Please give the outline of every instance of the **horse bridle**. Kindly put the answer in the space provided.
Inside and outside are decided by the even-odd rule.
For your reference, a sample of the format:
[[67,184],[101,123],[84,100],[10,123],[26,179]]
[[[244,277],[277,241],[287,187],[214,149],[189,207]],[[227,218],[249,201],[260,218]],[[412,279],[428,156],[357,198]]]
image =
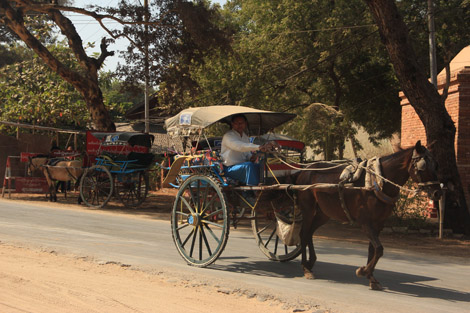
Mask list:
[[[418,180],[418,189],[422,189],[428,187],[436,185],[440,185],[440,181],[429,181],[423,182],[421,174],[423,172],[430,166],[433,166],[435,162],[432,157],[429,151],[427,150],[423,153],[418,153],[415,148],[412,156],[411,165],[412,169]],[[435,171],[434,169],[431,170]]]

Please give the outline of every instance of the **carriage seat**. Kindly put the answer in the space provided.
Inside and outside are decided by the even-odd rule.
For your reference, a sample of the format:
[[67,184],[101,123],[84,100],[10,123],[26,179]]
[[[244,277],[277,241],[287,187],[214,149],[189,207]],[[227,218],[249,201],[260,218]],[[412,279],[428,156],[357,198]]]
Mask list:
[[137,161],[129,164],[130,165],[131,165],[143,167],[147,168],[151,165],[155,157],[156,156],[152,153],[145,153],[131,152],[127,155],[128,161],[135,160]]
[[108,159],[114,162],[124,163],[129,162],[126,167],[130,169],[131,168],[145,168],[149,167],[152,163],[155,157],[154,153],[147,153],[131,152],[127,155],[123,154],[118,154],[107,152],[103,152],[100,156]]

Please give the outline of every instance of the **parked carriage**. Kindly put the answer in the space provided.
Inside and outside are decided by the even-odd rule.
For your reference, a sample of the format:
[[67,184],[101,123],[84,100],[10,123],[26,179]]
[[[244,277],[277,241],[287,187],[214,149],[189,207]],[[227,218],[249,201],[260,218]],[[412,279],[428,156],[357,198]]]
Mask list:
[[87,140],[87,146],[93,145],[91,138],[95,138],[99,140],[98,145],[94,148],[87,147],[89,160],[93,165],[87,168],[80,181],[80,195],[85,204],[90,207],[96,208],[100,208],[106,205],[114,194],[126,207],[135,208],[145,201],[149,190],[149,180],[148,171],[153,162],[154,156],[149,150],[152,144],[154,139],[153,135],[140,133],[122,132],[115,132],[111,133],[101,132],[88,133]]
[[[219,157],[221,138],[207,138],[205,132],[208,127],[219,122],[230,124],[231,117],[236,114],[244,114],[248,121],[248,130],[250,134],[265,135],[256,137],[256,141],[276,140],[290,159],[301,160],[304,144],[291,138],[274,135],[270,131],[295,117],[295,114],[272,112],[237,106],[188,108],[165,122],[168,133],[181,139],[186,152],[176,156],[163,183],[164,188],[172,186],[179,189],[172,209],[171,224],[173,239],[178,251],[188,264],[199,267],[205,267],[216,261],[223,251],[228,239],[230,225],[237,227],[240,222],[246,220],[251,221],[252,230],[259,248],[272,261],[290,261],[300,254],[300,241],[286,242],[285,234],[281,233],[279,224],[282,219],[287,227],[295,225],[298,233],[300,225],[299,221],[300,213],[294,206],[293,195],[288,189],[289,184],[282,183],[297,169],[284,164],[279,164],[270,153],[259,153],[262,185],[258,186],[242,186],[237,182],[225,177],[222,163]],[[256,196],[256,203],[250,203],[245,195],[247,191],[254,192]]]

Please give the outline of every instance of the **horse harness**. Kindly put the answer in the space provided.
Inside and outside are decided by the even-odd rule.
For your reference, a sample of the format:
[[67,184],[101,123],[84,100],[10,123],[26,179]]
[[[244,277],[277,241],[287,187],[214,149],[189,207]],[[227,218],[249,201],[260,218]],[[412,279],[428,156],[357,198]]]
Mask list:
[[[49,171],[49,167],[54,166],[55,166],[60,162],[65,161],[69,161],[64,158],[53,158],[48,161],[47,164],[43,165],[48,173],[48,174],[51,178],[51,175]],[[69,176],[70,179],[74,182],[75,182],[79,179],[75,175],[74,176],[70,170],[70,167],[66,166],[65,167],[61,167],[59,168],[64,168]]]
[[353,164],[347,166],[340,175],[340,181],[338,184],[338,189],[339,199],[344,212],[351,225],[355,222],[350,213],[345,200],[344,193],[345,185],[358,181],[365,170],[366,172],[364,182],[364,188],[375,191],[373,192],[379,200],[387,204],[393,204],[398,200],[399,196],[391,197],[384,193],[383,189],[384,181],[383,177],[381,174],[380,158],[374,156],[374,158],[362,161],[359,164],[356,160]]
[[[66,159],[62,158],[53,158],[48,160],[47,163],[48,164],[43,164],[38,166],[33,163],[31,157],[29,157],[29,161],[30,165],[34,168],[32,169],[35,170],[39,169],[43,167],[45,168],[50,178],[51,176],[51,172],[50,174],[49,168],[50,166],[54,166],[58,163],[62,161],[66,161]],[[72,181],[76,182],[78,179],[78,177],[77,177],[71,172],[69,167],[62,167],[60,168],[64,168],[71,179]]]
[[[378,199],[387,204],[394,204],[398,200],[399,196],[391,197],[383,192],[384,178],[381,173],[380,158],[376,157],[369,160],[363,161],[360,163],[356,162],[346,167],[341,174],[338,186],[339,199],[345,214],[351,224],[355,223],[346,205],[344,197],[344,187],[346,183],[352,183],[359,180],[364,170],[366,171],[365,180],[365,189],[372,189]],[[424,188],[435,185],[439,185],[440,181],[431,181],[423,182],[422,173],[427,169],[431,168],[432,169],[436,168],[436,164],[429,151],[425,149],[424,153],[420,153],[414,148],[410,164],[408,171],[412,170],[417,178],[418,182],[418,190]],[[403,187],[386,180],[399,188]]]
[[422,176],[421,174],[429,167],[436,168],[436,164],[429,151],[427,150],[423,153],[419,153],[414,149],[411,162],[410,167],[411,165],[416,176],[418,181],[418,188],[424,188],[435,185],[440,185],[440,181],[431,181],[423,182]]

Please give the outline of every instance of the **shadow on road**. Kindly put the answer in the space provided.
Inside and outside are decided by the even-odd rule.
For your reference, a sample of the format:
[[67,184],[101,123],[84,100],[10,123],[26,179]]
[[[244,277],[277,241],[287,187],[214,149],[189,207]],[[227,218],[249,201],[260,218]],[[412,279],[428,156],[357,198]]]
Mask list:
[[[263,261],[247,262],[246,260],[236,261],[237,258],[231,258],[227,257],[226,260],[232,263],[229,265],[212,265],[211,268],[216,270],[262,276],[282,278],[298,278],[304,281],[302,288],[309,284],[315,284],[315,281],[326,280],[332,283],[351,285],[359,285],[368,286],[368,280],[365,278],[358,278],[355,274],[357,267],[348,265],[334,263],[318,262],[315,265],[314,271],[316,279],[311,281],[304,279],[299,260],[286,263],[276,263],[269,261]],[[455,301],[470,302],[470,293],[448,288],[438,287],[425,283],[439,280],[430,276],[423,276],[397,272],[393,271],[375,270],[375,276],[382,284],[385,293],[394,293],[408,296],[424,298],[432,298],[450,301]]]

